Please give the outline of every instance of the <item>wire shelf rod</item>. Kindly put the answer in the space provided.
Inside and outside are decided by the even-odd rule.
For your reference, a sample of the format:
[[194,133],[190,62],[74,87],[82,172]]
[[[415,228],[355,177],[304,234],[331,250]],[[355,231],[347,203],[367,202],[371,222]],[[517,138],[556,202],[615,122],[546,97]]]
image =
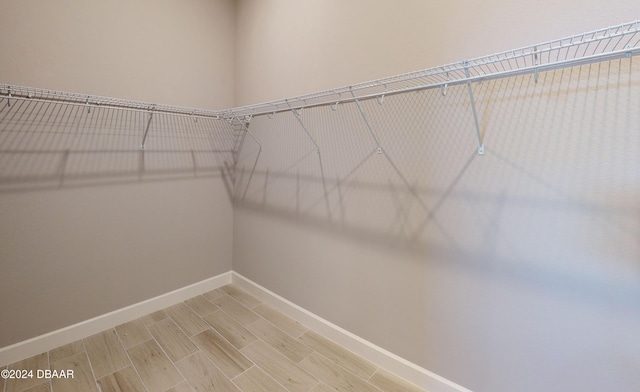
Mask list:
[[[640,47],[630,49],[623,49],[608,53],[589,56],[578,59],[573,59],[560,61],[543,65],[529,66],[518,69],[497,72],[489,74],[484,74],[462,78],[443,81],[383,92],[376,92],[364,95],[353,97],[338,98],[324,102],[320,102],[312,104],[304,104],[283,108],[279,107],[266,110],[248,112],[239,110],[235,112],[235,116],[242,115],[249,116],[272,115],[278,113],[302,109],[326,106],[334,106],[338,104],[374,99],[383,95],[390,96],[412,92],[458,85],[485,81],[534,73],[535,71],[542,72],[571,67],[637,56],[640,55]],[[240,109],[253,108],[253,106],[248,106]]]
[[[0,97],[8,105],[20,100],[32,100],[82,106],[89,111],[102,107],[148,112],[153,108],[154,112],[182,116],[201,117],[227,120],[239,117],[269,114],[311,107],[331,105],[368,99],[383,95],[390,95],[479,81],[532,73],[536,75],[540,72],[597,62],[609,61],[619,58],[636,56],[640,50],[640,20],[579,34],[458,62],[361,83],[286,99],[216,111],[155,104],[144,102],[4,84],[0,84]],[[355,98],[350,95],[353,90]]]
[[134,111],[147,112],[152,109],[157,113],[163,113],[175,115],[188,116],[196,118],[219,118],[221,113],[220,111],[207,110],[185,107],[155,104],[146,102],[99,96],[74,93],[70,92],[44,89],[4,84],[0,84],[0,96],[14,100],[27,100],[37,102],[52,102],[69,105],[81,105],[90,109],[101,107]]
[[[411,91],[411,87],[397,87],[398,84],[409,84],[422,81],[421,86],[433,86],[438,80],[443,81],[445,75],[449,75],[449,85],[455,80],[465,84],[469,78],[479,77],[510,76],[522,72],[529,73],[535,64],[540,70],[550,70],[555,63],[564,67],[584,64],[585,59],[592,62],[609,60],[609,56],[632,51],[635,56],[640,39],[640,26],[639,21],[627,23],[559,39],[450,64],[330,90],[305,95],[297,97],[234,108],[235,114],[256,115],[281,111],[289,109],[287,103],[296,109],[349,101],[343,97],[351,91],[366,91],[357,98],[362,99],[365,95],[377,95],[373,93],[367,94],[366,90],[376,89],[379,96],[384,88],[387,95],[391,86],[393,91]],[[465,71],[467,66],[470,76],[466,78]]]

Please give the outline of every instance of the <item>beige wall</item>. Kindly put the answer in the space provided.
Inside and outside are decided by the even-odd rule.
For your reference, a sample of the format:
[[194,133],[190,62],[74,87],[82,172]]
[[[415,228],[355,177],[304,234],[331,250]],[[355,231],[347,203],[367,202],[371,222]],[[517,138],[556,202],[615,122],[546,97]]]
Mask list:
[[[461,385],[477,392],[599,390],[637,390],[640,386],[634,365],[640,362],[639,239],[640,140],[637,132],[640,70],[635,60],[542,74],[537,84],[528,76],[474,85],[487,151],[483,157],[475,154],[477,145],[465,87],[450,88],[445,98],[435,91],[386,98],[382,106],[373,101],[363,103],[386,154],[374,154],[375,145],[353,104],[340,105],[336,112],[326,108],[303,110],[302,119],[320,146],[320,156],[291,113],[252,118],[251,128],[265,148],[262,152],[247,138],[239,167],[242,172],[240,200],[234,213],[234,270],[348,330]],[[628,21],[638,15],[633,1],[597,2],[306,1],[238,1],[236,104],[246,104],[311,92],[478,56]]]
[[3,54],[0,58],[0,79],[5,83],[145,101],[165,104],[212,109],[223,109],[233,105],[234,45],[234,25],[235,2],[230,0],[190,0],[178,2],[167,0],[154,1],[150,0],[99,2],[68,0],[51,2],[8,0],[3,2],[1,47]]
[[[146,113],[135,114],[96,108],[89,113],[64,107],[15,102],[9,109],[3,100],[0,115],[5,124],[0,141],[0,347],[31,338],[171,291],[231,270],[232,206],[220,175],[218,157],[193,156],[191,149],[212,149],[201,128],[176,134],[168,118],[155,116],[144,157],[139,149]],[[102,2],[71,0],[49,2],[4,0],[0,17],[0,82],[202,108],[225,108],[233,105],[235,3],[231,0],[145,1],[116,1]],[[40,121],[50,126],[44,127],[34,125]],[[65,158],[64,173],[58,171]]]

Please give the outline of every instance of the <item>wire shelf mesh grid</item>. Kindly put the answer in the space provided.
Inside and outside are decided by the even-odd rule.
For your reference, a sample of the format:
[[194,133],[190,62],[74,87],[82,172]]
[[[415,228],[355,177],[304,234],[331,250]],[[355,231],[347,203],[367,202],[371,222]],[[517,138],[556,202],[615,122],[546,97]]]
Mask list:
[[[206,110],[105,97],[4,84],[0,84],[0,108],[6,110],[22,101],[37,102],[44,104],[52,102],[84,109],[88,113],[107,108],[157,115],[161,114],[196,119],[204,118],[222,122],[226,120],[236,124],[235,130],[227,136],[233,142],[231,148],[236,155],[244,138],[239,136],[244,130],[238,123],[248,123],[253,116],[265,115],[317,106],[335,106],[339,103],[353,102],[357,100],[382,99],[387,96],[421,90],[439,88],[444,96],[449,86],[524,74],[534,74],[536,78],[540,72],[637,55],[640,51],[640,21],[635,21],[525,47],[431,68],[297,97],[223,110]],[[62,113],[77,113],[77,108]],[[140,126],[144,128],[145,121],[141,120]],[[4,116],[3,121],[10,117]]]

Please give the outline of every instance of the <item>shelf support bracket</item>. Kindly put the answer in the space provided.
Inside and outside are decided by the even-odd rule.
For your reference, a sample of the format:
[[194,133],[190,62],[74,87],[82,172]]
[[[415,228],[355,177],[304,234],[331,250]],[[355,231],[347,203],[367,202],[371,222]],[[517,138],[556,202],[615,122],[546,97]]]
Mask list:
[[534,82],[537,83],[538,81],[538,77],[539,73],[538,68],[538,55],[537,46],[534,46]]
[[450,73],[446,72],[446,81],[443,86],[442,84],[440,87],[440,92],[442,96],[446,96],[447,92],[447,87],[450,80],[449,74]]
[[243,120],[242,122],[239,117],[235,116],[235,119],[241,124],[245,131],[245,132],[249,134],[254,141],[258,144],[259,148],[259,152],[261,152],[263,151],[263,147],[259,140],[256,137],[249,129]]
[[8,90],[7,105],[7,107],[11,108],[11,102],[12,94],[11,90]]
[[307,135],[316,147],[316,152],[320,154],[320,149],[318,144],[317,143],[311,135],[306,127],[303,122],[300,115],[295,109],[291,108],[291,107],[287,100],[287,105]]
[[153,116],[153,109],[150,110],[149,116],[141,145],[141,150],[144,150],[145,148],[145,144],[147,136],[149,131]]
[[356,97],[352,89],[353,88],[350,88],[350,92],[353,97],[359,111],[369,131],[377,146],[377,148],[376,152],[381,155],[382,151],[381,145],[369,121],[367,116],[362,107],[359,101]]
[[465,68],[465,75],[467,79],[467,84],[469,97],[473,116],[475,125],[476,133],[478,141],[478,155],[484,155],[484,147],[481,135],[480,129],[474,97],[472,88],[471,83],[469,80],[470,76],[468,63],[466,60],[463,64]]

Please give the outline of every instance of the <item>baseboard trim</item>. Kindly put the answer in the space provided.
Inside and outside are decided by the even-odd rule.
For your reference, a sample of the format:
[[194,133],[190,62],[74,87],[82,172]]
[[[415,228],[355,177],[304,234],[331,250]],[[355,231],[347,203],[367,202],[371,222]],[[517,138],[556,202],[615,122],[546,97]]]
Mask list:
[[209,291],[232,283],[232,270],[219,275],[132,305],[98,316],[94,318],[11,345],[0,349],[0,366],[7,365],[92,335],[143,316],[176,304]]
[[308,327],[379,366],[430,392],[471,392],[471,391],[390,352],[328,321],[284,298],[234,271],[229,271],[222,274],[129,306],[113,311],[79,323],[53,331],[7,347],[0,348],[0,366],[4,366],[89,336],[173,305],[211,290],[233,283],[263,301]]
[[375,364],[430,392],[471,392],[470,390],[440,376],[398,356],[344,329],[297,305],[236,272],[232,272],[232,282],[241,288],[290,317]]

